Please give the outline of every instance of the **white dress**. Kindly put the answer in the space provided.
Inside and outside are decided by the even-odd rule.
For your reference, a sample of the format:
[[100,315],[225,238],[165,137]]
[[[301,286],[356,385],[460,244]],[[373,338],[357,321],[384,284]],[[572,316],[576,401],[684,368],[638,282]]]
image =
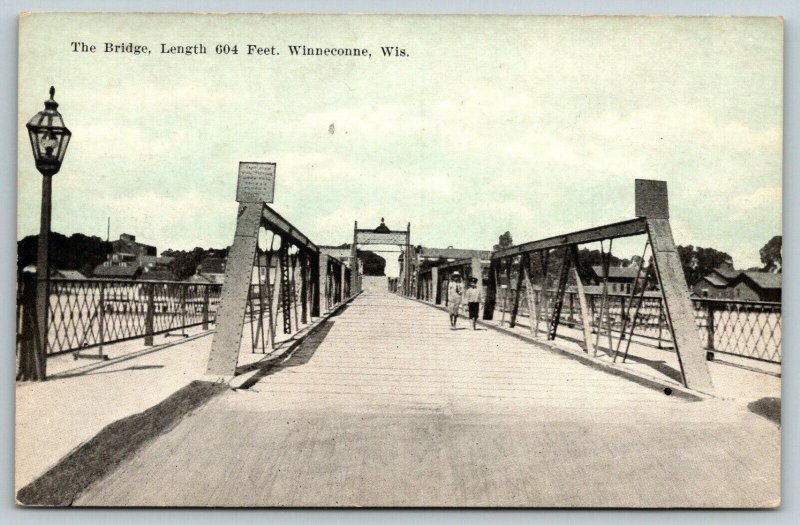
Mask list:
[[458,314],[460,307],[462,299],[463,287],[462,283],[458,282],[451,281],[448,286],[448,311],[452,314]]

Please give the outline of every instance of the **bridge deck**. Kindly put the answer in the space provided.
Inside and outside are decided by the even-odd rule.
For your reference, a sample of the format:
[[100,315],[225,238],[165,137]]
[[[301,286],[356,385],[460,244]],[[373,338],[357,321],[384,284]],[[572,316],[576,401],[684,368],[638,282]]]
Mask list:
[[694,402],[684,401],[584,365],[495,330],[449,329],[447,316],[438,309],[371,288],[325,323],[289,356],[265,366],[249,382],[252,386],[220,395],[156,439],[106,477],[98,480],[75,501],[76,505],[350,506],[435,505],[590,506],[668,506],[677,501],[686,506],[769,506],[779,502],[780,432],[776,425],[736,404],[715,399]]

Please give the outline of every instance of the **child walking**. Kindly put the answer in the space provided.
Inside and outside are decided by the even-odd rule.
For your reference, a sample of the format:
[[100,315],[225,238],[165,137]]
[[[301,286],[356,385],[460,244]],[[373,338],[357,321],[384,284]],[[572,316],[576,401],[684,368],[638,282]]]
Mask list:
[[469,318],[472,322],[473,330],[477,330],[476,325],[478,317],[481,298],[481,290],[477,287],[478,279],[472,276],[469,280],[469,287],[464,294],[464,298],[468,306]]

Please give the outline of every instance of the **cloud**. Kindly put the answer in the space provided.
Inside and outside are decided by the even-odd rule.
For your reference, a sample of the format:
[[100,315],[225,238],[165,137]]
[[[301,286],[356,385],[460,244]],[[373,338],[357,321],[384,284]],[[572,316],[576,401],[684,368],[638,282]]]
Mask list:
[[779,210],[782,202],[782,188],[779,186],[771,186],[767,187],[762,187],[750,194],[736,197],[733,202],[737,207],[743,210],[751,210],[758,207],[765,207],[773,209],[777,206]]

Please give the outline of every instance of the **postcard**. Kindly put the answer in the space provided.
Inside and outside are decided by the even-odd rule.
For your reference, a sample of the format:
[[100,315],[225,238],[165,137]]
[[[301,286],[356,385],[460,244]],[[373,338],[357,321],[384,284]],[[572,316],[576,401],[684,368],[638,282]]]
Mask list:
[[783,19],[766,17],[57,13],[22,13],[19,32],[15,501],[23,506],[238,507],[344,507],[773,508],[781,505]]

